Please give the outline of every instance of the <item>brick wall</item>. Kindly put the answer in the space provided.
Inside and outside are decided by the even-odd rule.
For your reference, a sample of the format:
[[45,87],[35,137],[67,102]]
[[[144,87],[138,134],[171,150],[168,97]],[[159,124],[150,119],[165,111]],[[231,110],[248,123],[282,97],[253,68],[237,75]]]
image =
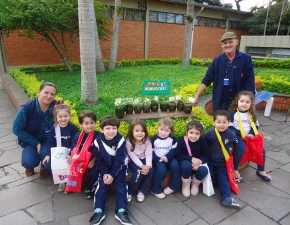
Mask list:
[[[62,62],[55,49],[40,36],[36,34],[36,40],[32,40],[24,37],[18,38],[15,32],[8,37],[3,37],[4,44],[8,66],[33,65],[37,65],[58,64]],[[148,58],[166,58],[181,57],[183,56],[183,52],[185,25],[150,22],[149,27],[148,54]],[[126,59],[131,59],[131,60],[144,58],[144,22],[135,21],[121,20],[121,26],[119,40],[119,45],[117,59],[119,61]],[[221,53],[220,43],[219,40],[225,30],[221,28],[204,27],[200,26],[195,26],[194,41],[192,57],[203,58],[213,58]],[[111,44],[111,40],[105,41],[107,42],[101,41],[100,43],[103,56],[104,59],[109,59],[109,55]],[[77,40],[71,51],[71,62],[80,62],[79,51],[79,41]],[[250,34],[247,31],[233,30],[238,35],[239,39],[242,34],[247,35]]]

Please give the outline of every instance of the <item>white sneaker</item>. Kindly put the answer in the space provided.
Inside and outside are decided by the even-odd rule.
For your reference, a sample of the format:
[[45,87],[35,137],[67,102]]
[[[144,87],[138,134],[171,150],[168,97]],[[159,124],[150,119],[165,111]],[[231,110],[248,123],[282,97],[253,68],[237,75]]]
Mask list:
[[151,193],[157,197],[159,199],[164,199],[166,196],[163,192],[159,194],[156,194],[151,191]]
[[64,192],[64,191],[66,187],[66,183],[63,183],[59,184],[58,188],[58,192]]
[[128,197],[127,201],[130,202],[132,201],[132,195],[128,195]]
[[170,189],[169,186],[167,187],[163,190],[164,194],[168,195],[174,192],[174,190]]
[[143,193],[139,192],[138,191],[137,200],[139,202],[143,202],[145,199],[145,195]]

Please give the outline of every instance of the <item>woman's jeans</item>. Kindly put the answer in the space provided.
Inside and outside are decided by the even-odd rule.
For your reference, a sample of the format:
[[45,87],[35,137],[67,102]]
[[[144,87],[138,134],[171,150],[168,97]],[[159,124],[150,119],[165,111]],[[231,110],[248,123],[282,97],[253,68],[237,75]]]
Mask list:
[[[47,148],[49,147],[47,141],[43,141],[42,143],[41,141],[41,146],[40,153],[37,152],[37,150],[36,146],[34,146],[27,144],[26,145],[23,149],[22,154],[22,158],[21,162],[23,167],[27,169],[33,169],[38,166],[39,166],[40,162],[42,162],[46,155]],[[45,169],[51,171],[51,159],[43,165]]]

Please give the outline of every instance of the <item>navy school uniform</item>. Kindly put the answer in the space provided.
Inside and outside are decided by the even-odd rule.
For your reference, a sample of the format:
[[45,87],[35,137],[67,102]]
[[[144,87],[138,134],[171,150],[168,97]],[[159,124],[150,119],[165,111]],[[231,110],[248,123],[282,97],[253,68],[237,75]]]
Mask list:
[[96,157],[96,163],[97,169],[101,172],[98,180],[97,187],[95,192],[94,205],[94,209],[99,208],[104,211],[105,206],[106,202],[110,189],[110,185],[104,184],[103,177],[106,174],[110,174],[114,178],[113,182],[116,198],[116,204],[115,209],[116,211],[121,208],[127,210],[128,206],[127,197],[127,186],[126,181],[128,160],[126,154],[125,140],[119,132],[111,141],[106,139],[103,133],[100,133],[97,137],[94,142],[94,154]]
[[[88,174],[88,180],[84,187],[85,191],[89,191],[93,192],[94,191],[94,187],[97,181],[99,176],[99,172],[96,167],[96,163],[92,168],[87,168]],[[95,157],[94,152],[94,146],[93,141],[92,141],[91,145],[88,150],[88,151],[92,153],[91,157],[89,161],[90,161]],[[73,138],[73,142],[72,149],[77,145],[77,143],[78,139],[81,132],[80,132],[76,134],[74,140]],[[79,149],[81,152],[84,143],[89,134],[88,133],[84,133],[84,136],[81,142],[80,149]],[[94,135],[93,140],[95,139],[99,133],[98,131],[94,131]]]
[[[154,194],[159,194],[163,192],[162,189],[162,182],[165,178],[166,176],[167,168],[170,168],[171,174],[170,182],[169,187],[170,189],[175,191],[178,190],[180,183],[180,167],[178,162],[174,157],[177,144],[176,138],[172,135],[166,138],[160,138],[156,133],[151,139],[153,151],[153,160],[152,160],[155,171],[153,177],[153,181],[151,189]],[[159,162],[159,161],[162,156],[166,156],[168,160],[168,162]]]
[[181,176],[185,179],[187,179],[193,174],[191,173],[195,174],[195,178],[198,180],[202,180],[208,173],[208,171],[206,167],[202,166],[197,169],[199,170],[193,171],[192,168],[192,157],[197,158],[201,160],[203,164],[208,162],[209,156],[209,152],[207,144],[204,138],[200,136],[200,139],[194,142],[188,141],[192,156],[189,155],[188,152],[186,144],[184,138],[179,139],[178,142],[177,147],[175,151],[175,157],[179,163],[180,164],[181,172]]
[[[231,196],[231,192],[230,185],[228,179],[224,156],[218,139],[215,132],[215,128],[213,128],[208,130],[203,134],[208,145],[209,150],[210,154],[210,158],[208,164],[209,169],[212,180],[214,186],[218,186],[221,192],[221,201],[223,201],[226,197],[230,197]],[[219,132],[223,143],[225,147],[229,154],[229,148],[233,146],[236,141],[236,136],[235,134],[232,130],[228,129],[223,132]]]

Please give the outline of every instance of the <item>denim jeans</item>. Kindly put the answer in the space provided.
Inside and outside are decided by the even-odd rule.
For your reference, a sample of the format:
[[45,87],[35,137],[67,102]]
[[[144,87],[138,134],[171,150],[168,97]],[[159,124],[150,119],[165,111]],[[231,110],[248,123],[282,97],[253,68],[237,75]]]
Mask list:
[[[34,146],[27,144],[26,145],[23,149],[22,154],[22,158],[21,162],[23,167],[27,169],[32,169],[38,166],[39,166],[40,162],[45,158],[47,149],[49,147],[47,141],[42,141],[41,144],[40,153],[37,152],[37,150],[36,146]],[[44,168],[50,171],[51,171],[51,161],[44,163]]]

